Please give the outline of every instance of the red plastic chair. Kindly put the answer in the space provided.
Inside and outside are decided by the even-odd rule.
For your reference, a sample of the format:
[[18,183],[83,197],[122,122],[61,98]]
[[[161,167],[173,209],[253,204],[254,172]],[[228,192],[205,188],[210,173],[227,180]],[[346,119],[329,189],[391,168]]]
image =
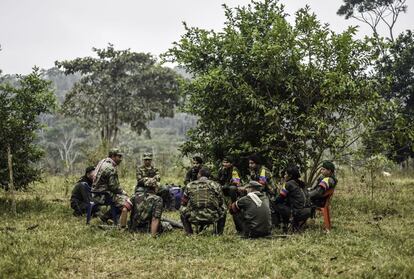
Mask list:
[[325,202],[323,207],[317,207],[316,209],[322,213],[324,220],[324,229],[329,232],[331,229],[330,209],[330,202],[332,198],[334,191],[334,189],[330,189],[326,191],[326,193],[322,196],[325,197]]

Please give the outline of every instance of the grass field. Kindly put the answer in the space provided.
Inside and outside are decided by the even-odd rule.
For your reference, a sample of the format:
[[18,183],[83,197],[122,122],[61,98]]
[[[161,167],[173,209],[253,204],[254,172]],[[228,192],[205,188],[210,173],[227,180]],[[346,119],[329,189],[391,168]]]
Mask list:
[[[9,205],[4,192],[0,192],[0,278],[321,278],[325,277],[344,278],[414,278],[414,178],[396,178],[377,184],[372,201],[371,192],[358,182],[344,179],[339,184],[332,201],[333,229],[329,234],[323,233],[320,216],[303,234],[280,237],[277,231],[271,239],[247,240],[236,237],[233,222],[228,218],[224,235],[219,237],[211,235],[210,230],[196,236],[186,237],[182,231],[168,232],[155,239],[145,234],[133,234],[115,229],[101,230],[96,219],[91,226],[85,226],[85,220],[72,217],[65,188],[73,182],[52,176],[26,193],[19,193],[17,207],[18,215],[15,219],[10,216]],[[167,217],[178,219],[177,212],[166,212]],[[133,180],[123,180],[124,185],[133,185]]]

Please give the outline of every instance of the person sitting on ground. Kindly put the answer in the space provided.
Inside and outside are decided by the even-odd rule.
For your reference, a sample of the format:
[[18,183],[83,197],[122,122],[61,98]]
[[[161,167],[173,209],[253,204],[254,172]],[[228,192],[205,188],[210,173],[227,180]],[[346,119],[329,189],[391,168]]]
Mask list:
[[154,180],[149,183],[151,183],[155,182],[159,184],[161,179],[159,170],[153,166],[152,160],[153,158],[153,154],[149,152],[147,152],[143,154],[143,164],[137,168],[136,176],[137,178],[137,184],[134,192],[140,191],[141,190],[142,191],[145,186],[144,184],[149,180]]
[[317,179],[317,183],[313,188],[309,189],[309,196],[311,201],[315,206],[319,207],[323,207],[325,203],[326,197],[324,196],[327,191],[331,189],[335,189],[336,185],[337,185],[338,181],[335,175],[335,166],[332,162],[328,161],[324,161],[320,170],[321,176]]
[[[94,166],[90,166],[86,168],[85,173],[79,180],[73,188],[70,200],[70,204],[72,209],[74,210],[73,215],[76,216],[80,216],[86,213],[89,206],[90,206],[91,196],[91,189],[93,177],[93,172],[96,168]],[[94,214],[97,210],[97,208],[94,208]]]
[[291,224],[293,233],[299,231],[306,222],[306,221],[311,215],[311,211],[309,197],[304,182],[300,180],[300,173],[297,166],[291,166],[286,169],[285,178],[285,183],[281,190],[279,195],[276,199],[274,207],[281,217],[283,225],[283,231],[287,233],[289,224]]
[[234,215],[235,219],[238,219],[240,224],[242,225],[242,232],[244,237],[251,238],[265,237],[270,235],[272,226],[271,213],[269,204],[269,200],[266,194],[260,191],[263,185],[255,181],[250,181],[245,187],[248,194],[230,205],[230,213]]
[[166,230],[171,228],[168,222],[161,222],[161,218],[163,210],[163,201],[161,197],[156,194],[158,185],[155,180],[147,180],[144,185],[144,191],[137,191],[135,195],[132,213],[131,212],[131,216],[130,231],[149,232],[153,237],[160,233]]
[[[116,208],[117,215],[121,214],[120,221],[120,227],[126,227],[128,213],[132,208],[132,204],[128,197],[127,193],[121,188],[116,167],[122,162],[122,153],[117,149],[111,149],[109,152],[108,157],[100,161],[95,170],[95,178],[92,187],[92,198],[96,204],[106,204],[106,198],[109,197],[113,206]],[[100,217],[103,222],[106,222],[113,217],[110,209],[104,215]],[[118,220],[112,220],[115,222]]]
[[272,175],[269,169],[264,166],[260,164],[260,160],[258,156],[256,155],[251,155],[248,160],[249,160],[249,170],[250,172],[248,176],[249,181],[255,181],[261,184],[262,186],[261,191],[265,192],[268,196],[269,198],[274,196],[275,194],[276,188],[273,182]]
[[220,186],[216,181],[209,180],[211,173],[207,168],[203,167],[198,171],[198,180],[191,182],[184,186],[182,199],[181,202],[180,215],[184,228],[186,234],[193,234],[192,224],[198,225],[201,229],[210,224],[218,224],[215,233],[218,234],[222,234],[224,229],[226,217],[226,209],[223,194]]
[[194,156],[192,159],[192,167],[191,169],[187,171],[186,176],[184,181],[184,185],[186,185],[190,182],[197,180],[198,178],[197,176],[199,171],[202,167],[203,165],[203,161],[201,157],[199,156]]
[[223,193],[225,197],[229,197],[231,200],[231,202],[236,202],[238,195],[238,190],[237,190],[241,183],[240,176],[238,169],[233,165],[233,157],[228,156],[223,159],[222,163],[222,167],[218,170],[218,181],[222,187]]

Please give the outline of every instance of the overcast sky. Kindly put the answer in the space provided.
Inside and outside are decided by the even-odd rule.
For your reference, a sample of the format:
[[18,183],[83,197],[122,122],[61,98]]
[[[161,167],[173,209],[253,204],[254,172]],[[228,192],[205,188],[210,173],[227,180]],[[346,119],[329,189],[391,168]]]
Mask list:
[[[7,74],[19,73],[27,74],[35,64],[43,69],[53,67],[54,61],[59,60],[71,59],[92,55],[92,47],[105,48],[109,42],[115,45],[115,49],[129,49],[139,52],[148,52],[157,55],[166,51],[185,32],[182,24],[184,20],[188,25],[208,29],[221,30],[225,18],[221,4],[225,3],[231,7],[249,4],[249,0],[123,0],[72,0],[68,1],[58,0],[0,0],[0,44],[2,49],[0,53],[0,69]],[[348,25],[358,25],[358,22],[344,19],[335,14],[343,0],[283,0],[287,13],[292,14],[307,3],[322,22],[330,23],[332,29],[338,32],[343,31]],[[406,29],[414,29],[414,0],[407,0],[408,12],[400,17],[397,23],[396,34]],[[370,29],[361,24],[360,35],[370,34]]]

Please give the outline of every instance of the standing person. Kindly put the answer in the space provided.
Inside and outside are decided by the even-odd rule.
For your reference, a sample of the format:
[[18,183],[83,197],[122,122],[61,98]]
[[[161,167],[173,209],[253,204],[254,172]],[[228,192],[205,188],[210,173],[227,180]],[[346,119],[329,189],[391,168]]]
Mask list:
[[71,207],[74,211],[73,214],[75,216],[80,216],[86,213],[91,201],[91,189],[93,178],[93,173],[96,167],[92,166],[86,167],[85,173],[79,180],[72,190],[70,201]]
[[223,191],[223,194],[231,199],[231,202],[235,202],[237,200],[238,192],[238,188],[241,182],[240,177],[239,171],[233,164],[233,157],[228,156],[223,159],[222,163],[222,167],[218,170],[218,181],[222,187]]
[[192,224],[195,224],[199,226],[204,227],[209,224],[217,223],[217,228],[215,233],[222,234],[224,229],[226,217],[226,209],[223,194],[220,185],[214,181],[209,180],[211,174],[209,170],[203,167],[198,171],[198,179],[189,183],[184,187],[180,211],[181,218],[184,228],[186,234],[193,234]]
[[262,185],[255,181],[250,181],[248,185],[245,188],[248,194],[230,205],[230,213],[233,214],[236,219],[238,219],[243,228],[242,232],[244,237],[251,238],[265,237],[271,234],[272,222],[269,200],[266,194],[260,191]]
[[[121,227],[126,227],[128,211],[132,210],[132,205],[125,191],[121,188],[116,167],[122,162],[122,153],[117,149],[111,149],[108,154],[108,157],[100,161],[95,170],[95,178],[92,187],[92,199],[98,204],[106,204],[106,197],[110,198],[117,211],[118,214],[121,213],[120,223]],[[100,219],[105,222],[111,218],[111,211],[107,211]],[[114,220],[115,223],[117,220]]]
[[300,174],[299,170],[297,166],[289,166],[286,170],[285,177],[285,182],[275,202],[275,207],[276,211],[280,214],[282,220],[284,232],[287,232],[290,221],[292,219],[291,223],[293,232],[299,231],[302,226],[311,215],[311,210],[309,198],[304,182],[300,178]]
[[324,196],[326,192],[331,189],[335,189],[336,185],[337,185],[338,181],[335,175],[335,166],[332,162],[328,161],[324,161],[320,170],[321,176],[317,179],[317,183],[314,187],[310,189],[309,195],[312,203],[319,207],[323,207],[325,203],[325,198]]
[[161,178],[160,177],[160,173],[158,169],[154,167],[152,163],[153,155],[152,153],[144,153],[143,156],[143,164],[137,168],[136,176],[137,180],[137,184],[135,188],[135,192],[140,191],[142,191],[144,186],[147,181],[152,180],[150,183],[156,182],[158,187]]
[[262,186],[261,191],[264,191],[270,197],[275,195],[275,191],[276,191],[275,187],[270,170],[268,169],[264,166],[260,164],[260,161],[258,156],[257,155],[253,155],[249,157],[249,169],[250,173],[248,177],[250,181],[255,181],[261,184]]
[[194,156],[192,159],[192,167],[191,169],[187,171],[186,176],[184,182],[184,186],[188,184],[189,182],[194,181],[198,179],[197,176],[199,171],[202,167],[203,165],[203,161],[201,157],[199,156]]

